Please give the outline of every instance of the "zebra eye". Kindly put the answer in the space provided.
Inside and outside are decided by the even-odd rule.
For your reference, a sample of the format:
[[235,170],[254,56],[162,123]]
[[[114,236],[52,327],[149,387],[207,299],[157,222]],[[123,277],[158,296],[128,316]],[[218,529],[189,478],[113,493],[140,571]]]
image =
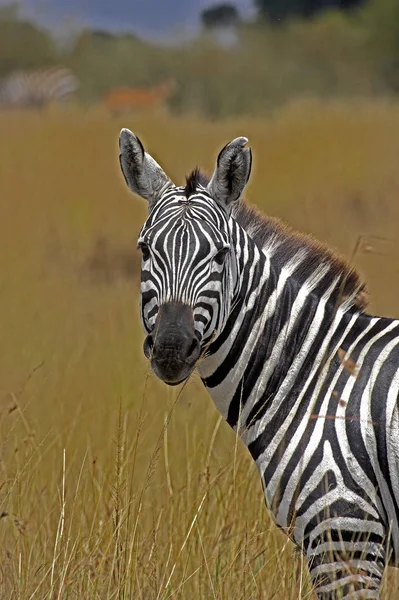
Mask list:
[[218,251],[214,257],[214,262],[215,260],[216,264],[221,265],[223,264],[226,256],[229,250],[229,247],[223,247]]
[[141,250],[143,259],[145,261],[149,259],[150,257],[150,252],[149,248],[147,244],[143,242],[141,242],[138,244],[138,248]]

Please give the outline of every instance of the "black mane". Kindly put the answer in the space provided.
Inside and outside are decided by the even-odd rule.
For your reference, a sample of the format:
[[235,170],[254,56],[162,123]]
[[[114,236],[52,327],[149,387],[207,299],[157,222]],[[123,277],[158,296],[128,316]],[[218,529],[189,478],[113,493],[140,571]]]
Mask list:
[[185,194],[187,199],[192,195],[196,193],[199,185],[203,187],[207,186],[209,182],[209,178],[196,167],[190,174],[187,178],[186,176]]

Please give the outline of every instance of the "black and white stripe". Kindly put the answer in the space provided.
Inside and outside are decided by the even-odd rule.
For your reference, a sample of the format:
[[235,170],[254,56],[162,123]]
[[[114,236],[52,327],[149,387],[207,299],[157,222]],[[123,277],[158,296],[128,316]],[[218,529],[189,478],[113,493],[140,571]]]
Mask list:
[[79,88],[79,83],[77,78],[70,69],[63,67],[54,67],[52,68],[42,69],[27,71],[14,71],[0,81],[0,107],[15,108],[28,108],[32,107],[41,108],[46,106],[54,102],[60,102],[72,97]]
[[192,197],[188,203],[183,187],[167,193],[151,214],[139,238],[139,246],[145,245],[153,249],[151,254],[144,253],[143,260],[141,292],[141,302],[143,322],[147,333],[153,329],[160,304],[168,302],[181,302],[195,307],[194,316],[196,328],[204,343],[208,342],[216,330],[220,329],[229,311],[229,302],[222,302],[222,289],[229,289],[230,281],[228,269],[220,262],[221,256],[229,248],[228,225],[226,217],[218,210],[209,206],[209,202],[205,203],[201,197]]
[[[302,235],[295,234],[273,220],[262,217],[235,196],[230,204],[220,189],[234,190],[235,180],[245,137],[231,143],[225,165],[226,149],[219,155],[218,165],[210,184],[195,173],[186,188],[175,187],[159,170],[151,173],[160,180],[158,197],[149,195],[128,170],[129,159],[122,133],[121,164],[130,188],[150,200],[150,214],[140,233],[139,243],[144,245],[141,296],[142,321],[146,332],[152,331],[160,305],[171,300],[190,305],[204,354],[196,368],[221,413],[246,443],[257,465],[264,484],[267,503],[276,522],[305,553],[318,597],[325,600],[377,598],[385,565],[399,565],[399,320],[367,315],[363,309],[363,289],[356,274],[332,252]],[[214,262],[221,246],[227,254],[224,260]]]

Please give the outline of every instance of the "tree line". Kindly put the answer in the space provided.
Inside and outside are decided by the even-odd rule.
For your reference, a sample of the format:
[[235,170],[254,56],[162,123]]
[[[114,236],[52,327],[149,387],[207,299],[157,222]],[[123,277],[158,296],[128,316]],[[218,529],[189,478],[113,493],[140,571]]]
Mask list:
[[[61,64],[72,69],[81,82],[79,101],[84,102],[102,102],[107,91],[119,86],[153,86],[169,80],[175,81],[175,91],[168,102],[171,110],[176,112],[191,111],[200,112],[215,118],[240,114],[257,114],[267,112],[294,97],[302,96],[335,97],[389,95],[399,93],[399,1],[393,0],[256,0],[258,11],[256,19],[244,22],[234,4],[217,4],[199,15],[203,24],[202,32],[195,38],[181,46],[163,46],[145,41],[130,33],[115,35],[108,32],[83,29],[71,36],[67,44],[61,44],[46,30],[19,15],[18,5],[0,6],[0,78],[17,69],[30,69]],[[236,31],[236,43],[226,48],[214,31],[226,26]],[[272,6],[287,7],[283,19],[276,21]]]
[[[259,20],[266,19],[271,21],[276,24],[281,23],[290,18],[309,18],[317,14],[327,10],[336,9],[348,11],[365,3],[367,0],[254,0],[254,4],[257,10]],[[201,20],[205,27],[211,28],[235,24],[239,21],[239,12],[234,3],[222,2],[203,10],[201,14]]]

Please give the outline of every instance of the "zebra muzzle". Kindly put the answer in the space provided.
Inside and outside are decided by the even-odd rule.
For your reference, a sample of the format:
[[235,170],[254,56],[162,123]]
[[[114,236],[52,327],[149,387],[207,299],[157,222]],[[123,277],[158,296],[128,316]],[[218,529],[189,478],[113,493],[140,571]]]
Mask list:
[[187,379],[194,369],[201,352],[200,343],[194,328],[193,310],[187,305],[172,302],[161,305],[158,314],[153,332],[146,337],[144,344],[144,353],[150,360],[153,371],[161,380],[170,385],[177,385]]

